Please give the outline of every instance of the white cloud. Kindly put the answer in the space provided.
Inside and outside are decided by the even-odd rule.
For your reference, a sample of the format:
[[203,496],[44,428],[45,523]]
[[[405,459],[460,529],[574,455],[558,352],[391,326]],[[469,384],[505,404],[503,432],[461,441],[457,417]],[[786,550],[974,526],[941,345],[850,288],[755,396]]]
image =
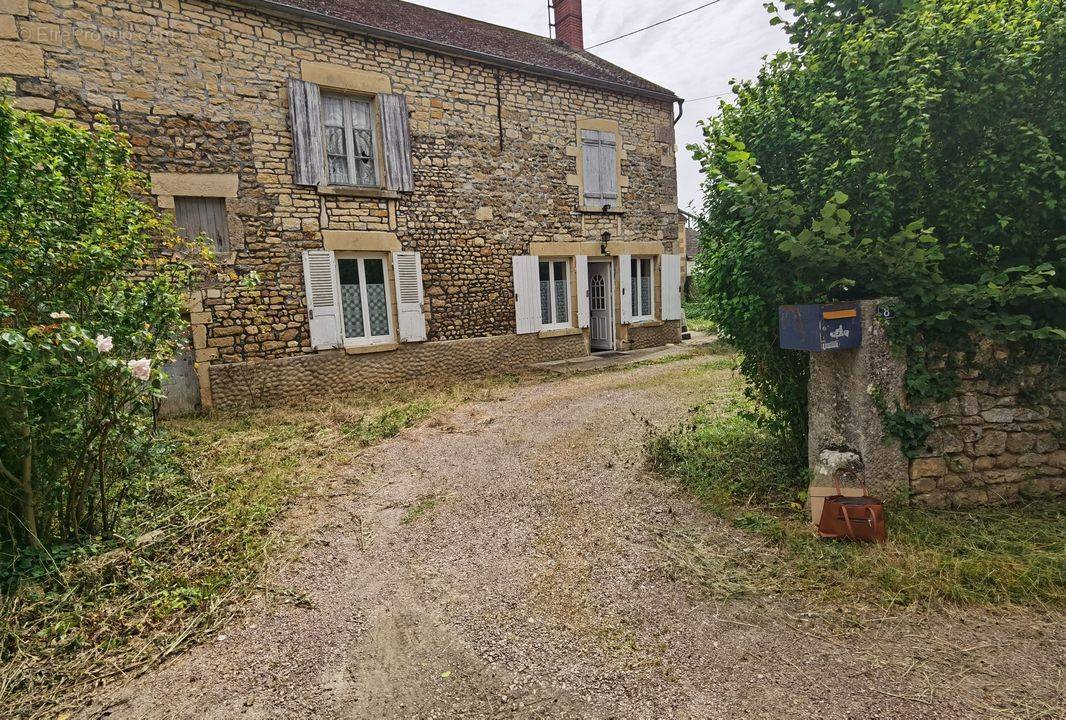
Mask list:
[[[771,26],[762,0],[722,0],[716,4],[669,23],[593,50],[598,55],[671,90],[688,99],[729,92],[729,80],[754,78],[764,57],[786,47],[788,41],[780,28]],[[583,0],[585,42],[589,46],[699,6],[700,0]],[[416,0],[419,4],[543,35],[547,34],[548,17],[546,0]],[[686,104],[684,116],[677,129],[678,155],[679,200],[682,207],[699,206],[700,179],[698,166],[684,147],[701,139],[697,121],[716,113],[719,100],[711,99]]]

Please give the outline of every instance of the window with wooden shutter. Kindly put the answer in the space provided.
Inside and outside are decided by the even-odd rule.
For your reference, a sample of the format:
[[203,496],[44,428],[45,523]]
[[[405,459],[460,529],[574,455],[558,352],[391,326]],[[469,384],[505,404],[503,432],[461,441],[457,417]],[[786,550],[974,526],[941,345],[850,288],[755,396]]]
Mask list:
[[340,313],[341,304],[334,252],[327,250],[310,250],[303,253],[306,295],[312,347],[319,349],[339,347],[342,343],[342,337]]
[[538,332],[541,328],[540,315],[541,309],[539,279],[539,258],[535,256],[513,256],[513,278],[515,295],[516,329],[517,334],[526,334]]
[[661,255],[662,311],[662,320],[679,320],[682,316],[681,289],[681,270],[680,255],[675,254]]
[[581,133],[582,143],[582,163],[584,195],[583,200],[584,206],[597,209],[606,208],[614,208],[618,206],[618,181],[617,140],[614,133],[604,131],[584,129]]
[[192,241],[203,235],[208,239],[210,247],[217,253],[229,252],[228,222],[224,198],[204,197],[178,197],[174,198],[175,223],[179,234],[186,239]]

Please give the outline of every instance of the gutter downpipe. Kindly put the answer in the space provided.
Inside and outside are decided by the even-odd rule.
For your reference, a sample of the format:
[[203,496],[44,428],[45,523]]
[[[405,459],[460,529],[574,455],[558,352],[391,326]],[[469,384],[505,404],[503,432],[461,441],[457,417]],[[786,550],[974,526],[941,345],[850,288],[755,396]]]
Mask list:
[[678,105],[678,113],[673,123],[674,127],[678,124],[682,118],[684,113],[684,106],[685,100],[677,97],[676,101]]

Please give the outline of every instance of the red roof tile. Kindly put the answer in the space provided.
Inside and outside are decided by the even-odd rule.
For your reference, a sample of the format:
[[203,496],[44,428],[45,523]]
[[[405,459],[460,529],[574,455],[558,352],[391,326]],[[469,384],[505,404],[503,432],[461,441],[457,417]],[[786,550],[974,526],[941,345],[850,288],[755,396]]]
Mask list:
[[675,97],[674,93],[585,51],[578,51],[560,41],[397,0],[244,0],[245,4],[312,17],[370,35],[426,49],[478,59],[485,62],[568,79],[574,82],[669,100]]

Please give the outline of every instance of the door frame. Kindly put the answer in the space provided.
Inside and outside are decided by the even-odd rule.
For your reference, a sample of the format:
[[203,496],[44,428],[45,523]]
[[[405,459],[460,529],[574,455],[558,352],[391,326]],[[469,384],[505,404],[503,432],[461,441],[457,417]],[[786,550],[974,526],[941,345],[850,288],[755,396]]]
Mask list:
[[589,338],[589,345],[590,351],[612,351],[617,349],[617,334],[615,324],[615,301],[614,292],[615,288],[614,265],[612,258],[595,259],[591,257],[588,260],[588,267],[589,281],[591,287],[591,278],[595,269],[603,273],[606,282],[605,295],[607,319],[607,325],[609,333],[609,343],[607,347],[594,347],[592,333],[591,303],[590,301]]

